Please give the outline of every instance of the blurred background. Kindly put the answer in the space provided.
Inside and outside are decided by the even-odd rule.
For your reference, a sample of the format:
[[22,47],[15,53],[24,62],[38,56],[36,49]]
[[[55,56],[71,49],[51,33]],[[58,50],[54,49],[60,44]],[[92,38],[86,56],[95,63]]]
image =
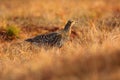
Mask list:
[[[120,0],[0,0],[0,80],[120,80],[120,23]],[[24,42],[25,39],[41,34],[58,30],[63,28],[66,23],[70,19],[74,20],[79,23],[73,25],[71,34],[70,39],[62,48],[58,49],[54,48],[46,50],[42,48],[34,46],[30,44]]]
[[[114,13],[119,14],[120,8],[119,10],[120,5],[120,1],[118,0],[60,0],[62,1],[56,0],[51,0],[53,1],[45,0],[9,0],[0,0],[0,18],[6,18],[11,21],[21,24],[25,23],[26,26],[28,24],[29,24],[46,25],[46,26],[51,25],[58,25],[62,24],[66,22],[66,20],[71,19],[79,20],[81,21],[80,23],[84,22],[84,19],[88,18],[89,19],[93,19],[100,18],[106,16],[108,16]],[[24,22],[27,22],[28,20],[32,22],[30,23],[28,22],[27,24]],[[29,19],[26,21],[24,20]],[[31,21],[33,20],[34,22]]]

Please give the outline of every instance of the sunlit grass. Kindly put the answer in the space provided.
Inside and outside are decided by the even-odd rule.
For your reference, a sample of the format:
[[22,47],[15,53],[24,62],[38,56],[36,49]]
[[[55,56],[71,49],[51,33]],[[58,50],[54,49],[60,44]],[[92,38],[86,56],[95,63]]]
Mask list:
[[[119,59],[120,53],[120,18],[119,11],[120,13],[119,1],[115,0],[110,0],[109,2],[105,0],[87,0],[81,1],[77,0],[61,1],[56,0],[52,1],[44,0],[33,0],[35,1],[29,0],[19,0],[21,1],[13,0],[9,1],[5,0],[0,2],[0,9],[1,13],[0,18],[0,79],[3,80],[120,80],[120,57]],[[68,19],[72,19],[78,22],[72,28],[72,33],[70,37],[70,41],[64,44],[63,48],[55,48],[55,47],[48,49],[49,48],[40,47],[23,41],[27,38],[35,36],[41,34],[54,31],[63,28]],[[17,39],[15,38],[10,40],[9,36],[21,37]]]

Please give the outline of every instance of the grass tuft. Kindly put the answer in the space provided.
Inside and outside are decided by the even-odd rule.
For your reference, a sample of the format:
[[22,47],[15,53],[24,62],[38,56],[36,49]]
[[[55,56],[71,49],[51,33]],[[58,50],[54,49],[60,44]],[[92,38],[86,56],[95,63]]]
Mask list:
[[18,29],[18,27],[14,25],[11,25],[7,27],[6,30],[7,35],[10,37],[18,38],[19,37],[20,29],[19,27]]

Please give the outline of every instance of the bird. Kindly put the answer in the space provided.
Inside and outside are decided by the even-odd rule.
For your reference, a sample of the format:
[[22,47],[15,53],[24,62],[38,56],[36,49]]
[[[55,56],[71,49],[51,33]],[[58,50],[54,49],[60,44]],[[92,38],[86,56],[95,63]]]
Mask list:
[[71,29],[71,28],[73,25],[74,23],[75,25],[75,21],[71,20],[68,20],[64,28],[60,30],[53,32],[48,33],[35,36],[36,37],[26,39],[25,41],[35,44],[39,46],[51,46],[52,48],[52,46],[61,48],[64,44],[65,43],[70,39]]

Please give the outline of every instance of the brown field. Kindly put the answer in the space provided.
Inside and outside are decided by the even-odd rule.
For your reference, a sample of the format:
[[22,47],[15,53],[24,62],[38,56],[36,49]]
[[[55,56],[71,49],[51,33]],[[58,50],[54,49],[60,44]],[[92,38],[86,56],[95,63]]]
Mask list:
[[[0,0],[0,80],[120,80],[120,0],[51,0],[53,1],[47,0]],[[46,49],[24,42],[25,39],[36,35],[54,31],[58,30],[64,27],[65,23],[70,19],[74,20],[78,22],[72,28],[72,33],[70,37],[71,39],[60,49],[56,48]],[[16,35],[11,35],[8,30],[11,25],[16,29],[12,28],[15,34]]]

